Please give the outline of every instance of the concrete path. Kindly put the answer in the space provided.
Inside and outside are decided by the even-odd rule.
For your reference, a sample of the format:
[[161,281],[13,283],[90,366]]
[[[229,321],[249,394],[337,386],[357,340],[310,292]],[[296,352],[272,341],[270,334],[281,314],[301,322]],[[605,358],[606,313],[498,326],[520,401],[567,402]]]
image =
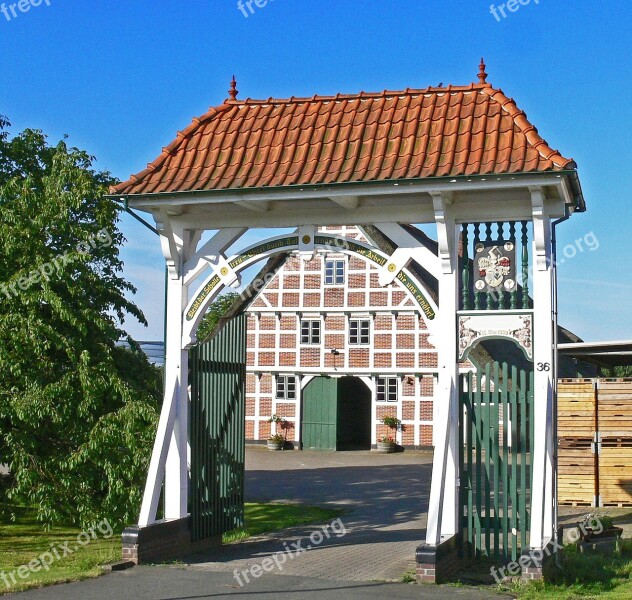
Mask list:
[[493,592],[468,588],[377,583],[337,582],[301,577],[287,577],[270,574],[264,575],[242,588],[237,584],[229,573],[196,572],[157,567],[137,567],[128,571],[109,574],[97,579],[46,588],[2,597],[20,600],[197,600],[229,598],[248,600],[342,600],[446,600],[457,599],[486,600],[493,596]]
[[311,505],[343,508],[349,512],[341,518],[344,530],[338,522],[326,530],[312,526],[292,529],[266,539],[225,546],[219,554],[195,556],[187,560],[189,569],[220,572],[237,571],[250,578],[250,569],[270,557],[277,557],[274,571],[282,574],[340,581],[399,581],[404,574],[414,569],[415,549],[424,538],[431,471],[431,454],[413,452],[383,455],[372,452],[288,452],[273,453],[259,447],[252,447],[247,450],[246,501],[268,501],[299,502]]

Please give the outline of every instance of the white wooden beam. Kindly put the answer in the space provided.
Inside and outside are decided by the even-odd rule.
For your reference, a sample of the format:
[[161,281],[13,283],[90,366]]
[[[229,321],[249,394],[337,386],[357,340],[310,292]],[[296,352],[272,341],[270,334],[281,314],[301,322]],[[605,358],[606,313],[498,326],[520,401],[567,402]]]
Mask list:
[[166,461],[176,416],[177,392],[177,382],[171,379],[166,382],[166,389],[171,391],[165,397],[161,411],[146,481],[138,525],[144,527],[154,522],[160,496]]
[[219,258],[223,253],[245,233],[248,229],[243,228],[230,228],[220,229],[217,233],[186,261],[183,271],[185,284],[188,285],[212,266],[217,266]]
[[439,279],[440,270],[439,259],[431,250],[424,246],[408,231],[398,223],[376,223],[375,226],[397,245],[398,249],[403,250],[408,250],[409,256],[417,262],[420,266],[431,274],[435,278]]
[[245,200],[238,200],[233,203],[239,206],[247,209],[250,211],[258,213],[266,213],[269,209],[269,203],[266,201],[257,201],[257,202]]
[[553,325],[553,289],[554,283],[553,274],[550,218],[547,213],[546,200],[542,189],[538,187],[531,188],[532,199],[534,240],[533,251],[535,266],[532,277],[533,287],[534,312],[534,423],[539,424],[534,430],[534,446],[532,450],[532,476],[530,542],[532,548],[543,549],[552,537],[554,528],[553,491],[554,464],[553,457],[553,399],[555,364]]
[[347,210],[356,209],[359,205],[360,201],[358,196],[337,196],[329,199],[339,206]]
[[426,543],[435,547],[439,544],[442,536],[456,535],[459,527],[458,518],[458,388],[457,335],[456,313],[458,309],[458,275],[457,262],[458,240],[457,226],[451,211],[449,198],[442,195],[438,195],[433,198],[439,243],[439,254],[441,262],[441,272],[439,278],[439,291],[440,307],[438,328],[441,332],[438,348],[438,387],[436,398],[440,404],[437,413],[436,431],[428,519]]

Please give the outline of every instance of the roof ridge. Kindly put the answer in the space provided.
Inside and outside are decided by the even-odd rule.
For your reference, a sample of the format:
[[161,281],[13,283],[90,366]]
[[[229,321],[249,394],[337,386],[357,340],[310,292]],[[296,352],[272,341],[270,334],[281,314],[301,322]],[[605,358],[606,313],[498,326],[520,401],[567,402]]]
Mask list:
[[565,158],[558,150],[554,150],[539,133],[538,130],[528,119],[525,111],[519,108],[513,98],[509,98],[500,88],[496,89],[490,86],[486,86],[481,89],[485,93],[495,102],[500,105],[501,109],[508,113],[518,128],[525,136],[527,140],[531,145],[544,159],[549,160],[558,165],[559,167],[572,169],[577,168],[576,162],[572,159]]
[[432,86],[424,88],[407,88],[403,90],[384,90],[380,92],[367,92],[363,91],[347,94],[338,93],[334,95],[321,95],[315,94],[311,96],[283,98],[254,99],[249,97],[244,99],[226,100],[224,104],[231,105],[278,104],[284,104],[322,101],[337,101],[355,99],[374,99],[395,96],[418,95],[428,93],[433,93],[464,92],[487,89],[491,88],[489,84],[472,83],[467,85],[457,86],[451,85],[438,87]]

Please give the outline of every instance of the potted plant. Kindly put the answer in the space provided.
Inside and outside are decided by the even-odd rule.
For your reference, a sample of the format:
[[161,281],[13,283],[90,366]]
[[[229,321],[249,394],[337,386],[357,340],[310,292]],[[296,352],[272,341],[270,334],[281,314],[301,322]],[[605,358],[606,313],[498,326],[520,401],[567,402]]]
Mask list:
[[623,532],[623,528],[614,526],[612,517],[605,515],[590,513],[585,516],[579,524],[579,528],[580,540],[578,544],[580,552],[593,551],[609,554],[612,554],[619,551],[619,541]]
[[387,416],[382,419],[382,423],[394,431],[392,435],[383,435],[379,441],[378,439],[377,448],[379,453],[392,453],[396,450],[395,434],[401,423],[401,421],[395,417],[391,416]]
[[387,435],[383,435],[377,442],[377,447],[378,453],[394,453],[396,446],[395,442],[393,438]]
[[267,448],[271,451],[282,451],[286,442],[286,436],[282,434],[277,430],[281,429],[286,431],[285,425],[287,422],[284,418],[275,414],[267,421],[276,425],[277,432],[269,437],[267,441]]
[[579,527],[581,538],[588,542],[596,540],[622,536],[623,529],[619,527],[614,526],[611,516],[591,513],[585,516]]

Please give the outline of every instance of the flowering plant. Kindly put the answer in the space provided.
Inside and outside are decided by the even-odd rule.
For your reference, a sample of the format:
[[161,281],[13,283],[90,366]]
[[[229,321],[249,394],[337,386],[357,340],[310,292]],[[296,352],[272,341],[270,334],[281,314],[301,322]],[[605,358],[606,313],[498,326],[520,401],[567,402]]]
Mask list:
[[395,443],[393,437],[391,437],[387,435],[383,435],[380,440],[380,442],[385,443],[389,443],[393,444]]
[[[277,443],[286,441],[287,431],[289,424],[286,419],[275,414],[267,420],[269,421],[267,422],[276,424],[277,428],[277,432],[275,435],[270,435],[269,440]],[[279,429],[285,432],[283,436],[279,431],[278,433]]]

